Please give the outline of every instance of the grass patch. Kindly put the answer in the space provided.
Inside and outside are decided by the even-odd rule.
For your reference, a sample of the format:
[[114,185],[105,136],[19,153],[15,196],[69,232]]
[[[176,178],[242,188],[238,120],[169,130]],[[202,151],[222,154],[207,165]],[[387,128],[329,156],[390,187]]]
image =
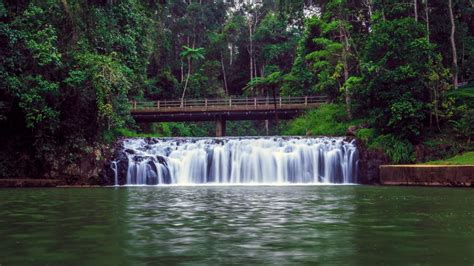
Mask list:
[[415,161],[414,149],[412,144],[406,140],[402,140],[393,135],[390,134],[386,135],[381,135],[377,137],[369,143],[369,149],[379,149],[384,151],[389,157],[392,162],[396,164],[405,163],[411,163]]
[[107,143],[111,143],[115,141],[117,138],[122,137],[132,138],[136,138],[143,137],[141,138],[150,137],[160,137],[164,136],[158,133],[139,133],[133,130],[132,130],[125,128],[115,128],[104,132],[103,138]]
[[301,135],[316,136],[320,135],[331,136],[345,136],[349,126],[361,124],[363,120],[349,120],[346,113],[345,106],[341,104],[324,104],[319,107],[306,113],[300,117],[288,123],[287,127],[283,132],[284,135]]
[[453,90],[448,93],[448,96],[453,97],[456,101],[459,104],[463,104],[473,108],[474,104],[474,84],[470,84],[470,85]]
[[430,162],[425,163],[425,164],[444,165],[474,165],[474,152],[466,152],[466,153],[459,155],[443,160],[432,161]]

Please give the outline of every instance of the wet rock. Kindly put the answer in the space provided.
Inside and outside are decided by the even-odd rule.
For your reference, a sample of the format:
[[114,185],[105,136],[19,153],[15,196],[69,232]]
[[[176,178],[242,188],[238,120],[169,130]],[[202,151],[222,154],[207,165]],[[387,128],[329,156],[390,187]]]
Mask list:
[[157,155],[156,158],[159,163],[164,165],[167,166],[167,162],[165,158],[163,156]]
[[130,149],[125,149],[124,152],[130,154],[135,154],[136,152],[134,150]]
[[168,166],[165,166],[163,170],[163,181],[165,184],[169,184],[173,183],[171,181],[171,176]]
[[128,170],[128,158],[127,153],[133,152],[132,154],[136,153],[132,150],[124,150],[123,141],[118,141],[114,148],[113,154],[108,159],[104,166],[102,175],[105,185],[115,185],[115,173],[113,169],[112,162],[115,161],[117,169],[118,181],[119,185],[123,185],[126,184],[126,178]]
[[146,184],[149,185],[156,185],[158,184],[158,180],[157,169],[153,162],[149,162],[147,165],[146,178]]
[[148,137],[143,140],[148,144],[151,145],[155,144],[159,142],[159,139],[155,138],[152,138]]
[[383,150],[377,150],[369,149],[362,142],[356,140],[356,144],[358,148],[359,156],[359,164],[358,179],[358,183],[365,184],[380,184],[380,173],[379,169],[380,165],[382,165],[390,163],[390,160]]

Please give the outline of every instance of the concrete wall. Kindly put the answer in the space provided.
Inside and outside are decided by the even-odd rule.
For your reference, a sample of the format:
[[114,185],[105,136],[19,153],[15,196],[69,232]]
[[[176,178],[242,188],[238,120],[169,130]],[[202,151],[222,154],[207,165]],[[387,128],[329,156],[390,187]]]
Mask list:
[[451,186],[474,187],[474,165],[462,166],[440,165],[380,165],[380,183],[384,185],[413,185],[436,186]]

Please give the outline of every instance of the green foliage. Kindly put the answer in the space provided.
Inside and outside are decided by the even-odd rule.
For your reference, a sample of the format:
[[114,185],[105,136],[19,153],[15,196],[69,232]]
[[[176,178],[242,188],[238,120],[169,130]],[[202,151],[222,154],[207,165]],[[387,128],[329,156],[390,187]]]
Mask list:
[[58,84],[46,80],[41,76],[27,76],[21,85],[11,89],[15,91],[15,95],[19,98],[19,107],[23,109],[25,116],[26,127],[30,128],[34,128],[39,125],[48,123],[51,126],[56,127],[57,125],[50,122],[57,119],[59,114],[54,108],[48,105],[46,98],[46,95],[57,94],[58,90]]
[[163,72],[159,73],[156,77],[146,80],[145,84],[144,97],[149,100],[170,99],[176,99],[179,97],[179,93],[173,89],[177,88],[181,88],[179,82],[169,70],[163,70]]
[[456,136],[463,140],[467,140],[468,145],[474,136],[474,109],[470,108],[465,105],[461,105],[463,106],[458,107],[456,111],[456,119],[450,120],[453,129]]
[[366,85],[357,91],[356,95],[358,99],[360,112],[368,114],[375,118],[375,127],[382,129],[382,133],[395,135],[411,141],[417,141],[423,137],[423,128],[429,113],[431,89],[427,84],[441,78],[431,75],[433,68],[443,69],[439,65],[439,58],[434,52],[434,46],[426,41],[422,25],[409,18],[405,18],[389,21],[382,21],[374,25],[373,33],[368,37],[362,64],[362,76]]
[[126,128],[112,128],[114,129],[104,131],[103,136],[104,141],[107,143],[112,143],[121,137],[130,138],[136,138],[155,137],[162,137],[164,136],[158,133],[139,133],[133,130]]
[[192,48],[187,46],[183,46],[183,50],[184,49],[180,54],[180,56],[184,58],[197,59],[204,59],[204,48],[201,47],[197,48]]
[[404,163],[413,163],[415,159],[414,153],[413,146],[409,141],[400,139],[393,135],[381,135],[376,138],[370,143],[369,148],[374,149],[380,149],[384,151],[388,155],[392,162],[397,164]]
[[282,16],[278,16],[275,12],[268,12],[256,29],[254,38],[257,46],[260,48],[258,52],[259,54],[259,59],[265,66],[270,65],[278,66],[278,69],[274,70],[275,72],[282,71],[289,71],[294,55],[294,48],[296,45],[296,33],[295,29],[289,28],[286,20]]
[[356,133],[356,137],[361,140],[365,143],[367,144],[372,142],[373,139],[377,136],[376,131],[375,129],[369,128],[360,128]]
[[131,70],[127,67],[114,60],[113,55],[108,56],[87,53],[85,54],[78,54],[76,58],[77,62],[77,68],[70,71],[69,76],[65,81],[68,85],[75,87],[81,87],[87,90],[88,87],[95,92],[96,101],[98,113],[98,117],[104,127],[109,129],[112,127],[124,127],[125,121],[120,110],[121,107],[126,106],[127,102],[126,96],[131,87],[130,77],[132,74]]
[[342,72],[343,68],[342,61],[342,55],[343,45],[337,40],[331,38],[329,37],[338,31],[338,27],[339,21],[326,22],[322,19],[313,16],[312,21],[308,23],[310,27],[315,27],[311,31],[319,32],[321,34],[312,39],[312,44],[315,48],[314,50],[305,55],[305,60],[309,62],[311,71],[315,74],[317,81],[315,85],[315,90],[331,96],[334,98],[337,96],[339,89],[344,81]]
[[[299,96],[325,93],[332,103],[287,123],[281,120],[269,133],[325,135],[344,135],[348,127],[369,120],[371,129],[360,129],[357,135],[369,143],[379,143],[398,161],[411,161],[399,153],[410,151],[408,143],[421,143],[427,134],[432,137],[441,132],[463,143],[450,150],[459,151],[460,147],[469,147],[472,134],[474,99],[472,86],[451,90],[451,50],[448,8],[445,1],[429,1],[428,11],[418,1],[419,15],[418,23],[413,18],[413,0],[358,1],[335,0],[321,1],[263,1],[262,5],[243,4],[238,1],[159,1],[137,0],[107,1],[0,1],[0,141],[5,144],[0,151],[0,172],[39,176],[57,172],[54,167],[72,162],[102,141],[111,141],[120,136],[147,136],[140,132],[151,132],[152,136],[208,136],[214,133],[214,123],[164,123],[136,126],[130,115],[128,101],[176,99],[182,95],[185,84],[189,85],[189,97],[222,97],[230,95],[268,95]],[[474,78],[474,39],[471,28],[474,11],[469,0],[454,0],[454,8],[460,80],[467,81]],[[266,134],[261,121],[228,122],[229,134]],[[343,103],[351,109],[357,120],[348,120]],[[426,10],[429,16],[429,37],[425,23]]]
[[56,46],[57,40],[57,34],[56,29],[45,21],[45,11],[41,8],[32,4],[30,4],[21,17],[19,17],[13,24],[14,27],[20,29],[20,37],[24,40],[26,48],[28,49],[31,54],[32,58],[36,61],[39,66],[44,66],[50,64],[60,64],[61,56]]
[[450,97],[454,98],[459,105],[466,105],[466,107],[470,108],[474,108],[474,85],[470,86],[468,86],[456,89],[449,92],[447,96]]
[[257,90],[266,91],[266,94],[273,94],[277,88],[282,82],[282,76],[280,72],[274,72],[264,77],[257,77],[251,80],[244,89],[245,90]]
[[349,126],[356,125],[362,121],[352,121],[348,120],[344,105],[336,104],[325,104],[317,108],[296,119],[289,123],[288,128],[284,132],[285,135],[307,135],[316,136],[320,135],[335,136],[344,136],[346,133]]

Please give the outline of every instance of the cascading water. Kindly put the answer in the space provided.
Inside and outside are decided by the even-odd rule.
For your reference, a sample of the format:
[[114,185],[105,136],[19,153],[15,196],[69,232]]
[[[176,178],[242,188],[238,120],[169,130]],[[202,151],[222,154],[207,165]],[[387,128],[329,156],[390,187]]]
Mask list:
[[117,169],[118,169],[117,163],[116,161],[112,161],[111,164],[111,169],[113,170],[114,174],[114,185],[117,186],[119,185],[118,180],[118,173]]
[[341,138],[309,138],[287,137],[273,137],[269,138],[216,138],[164,139],[127,139],[123,141],[124,152],[128,160],[128,168],[126,172],[126,185],[145,185],[174,184],[181,185],[204,184],[285,184],[293,183],[303,184],[356,183],[358,156],[357,149],[354,143],[345,141]]

